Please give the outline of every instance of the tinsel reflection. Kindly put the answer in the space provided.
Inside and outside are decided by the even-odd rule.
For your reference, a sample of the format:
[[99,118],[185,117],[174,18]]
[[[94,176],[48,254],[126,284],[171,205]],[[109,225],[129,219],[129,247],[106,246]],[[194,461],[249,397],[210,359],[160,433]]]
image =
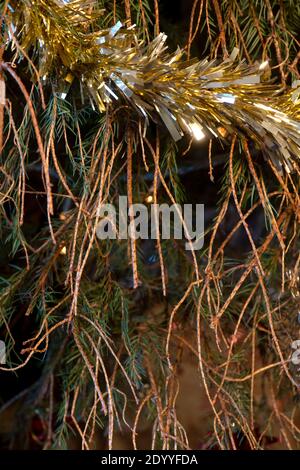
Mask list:
[[[300,152],[300,89],[299,84],[283,95],[281,89],[260,80],[268,63],[253,66],[235,62],[236,50],[224,62],[194,59],[186,62],[184,52],[178,49],[175,53],[167,53],[165,34],[159,34],[149,45],[139,41],[134,27],[127,27],[119,22],[106,31],[97,27],[101,12],[93,1],[68,0],[23,0],[9,3],[8,41],[14,49],[17,41],[21,49],[28,50],[34,47],[38,56],[40,77],[45,81],[49,80],[58,82],[59,96],[64,100],[74,79],[78,79],[85,91],[102,112],[109,106],[117,106],[123,99],[143,118],[146,127],[150,118],[161,119],[176,142],[186,133],[198,139],[215,136],[220,138],[235,133],[240,137],[247,136],[256,143],[280,170],[282,166],[289,172],[297,166]],[[16,56],[20,53],[16,47]]]

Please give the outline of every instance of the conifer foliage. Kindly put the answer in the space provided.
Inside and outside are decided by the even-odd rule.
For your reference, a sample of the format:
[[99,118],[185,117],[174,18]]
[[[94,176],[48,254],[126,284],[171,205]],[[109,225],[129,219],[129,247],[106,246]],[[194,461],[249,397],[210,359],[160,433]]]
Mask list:
[[[0,447],[18,449],[118,448],[123,435],[127,448],[180,449],[297,449],[300,437],[299,394],[300,307],[299,252],[300,203],[299,196],[300,118],[300,2],[287,0],[198,0],[169,2],[165,0],[0,0],[1,24],[0,73],[0,331]],[[204,204],[205,234],[201,250],[185,250],[186,240],[164,239],[158,231],[153,239],[100,238],[96,233],[103,216],[98,209],[107,202],[117,207],[120,196],[126,196],[129,204]],[[191,401],[183,407],[186,381],[191,379]],[[186,416],[199,416],[199,422],[191,424]]]

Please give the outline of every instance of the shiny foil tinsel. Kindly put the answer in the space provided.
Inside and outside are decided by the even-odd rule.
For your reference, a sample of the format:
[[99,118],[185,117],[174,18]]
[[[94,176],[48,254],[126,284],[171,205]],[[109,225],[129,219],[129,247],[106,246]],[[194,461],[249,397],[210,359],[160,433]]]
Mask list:
[[97,8],[94,0],[23,0],[10,2],[6,16],[7,45],[16,50],[16,60],[23,50],[35,49],[40,79],[44,82],[58,83],[57,94],[62,99],[66,99],[70,87],[74,79],[79,80],[83,91],[102,112],[109,106],[116,107],[125,101],[142,119],[146,128],[150,119],[160,119],[165,125],[174,140],[178,140],[186,133],[197,139],[214,136],[222,139],[225,135],[236,134],[241,137],[248,137],[258,145],[267,157],[271,158],[279,170],[293,171],[297,167],[300,153],[300,87],[298,82],[288,92],[261,80],[267,66],[266,62],[252,66],[236,62],[237,50],[226,60],[185,60],[185,52],[179,49],[172,54],[167,51],[165,34],[161,33],[149,44],[140,41],[134,27],[128,27],[119,22],[107,30],[99,29],[99,18],[103,12]]

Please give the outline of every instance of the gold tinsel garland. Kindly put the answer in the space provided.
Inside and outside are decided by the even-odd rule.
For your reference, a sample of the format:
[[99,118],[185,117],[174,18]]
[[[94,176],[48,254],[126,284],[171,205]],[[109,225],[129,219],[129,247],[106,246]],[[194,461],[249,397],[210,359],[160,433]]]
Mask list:
[[102,12],[95,7],[95,2],[82,0],[23,0],[9,3],[6,18],[8,35],[7,44],[16,49],[16,59],[20,54],[20,50],[27,51],[34,48],[38,57],[38,72],[41,80],[58,83],[57,95],[64,100],[75,77],[80,81],[81,86],[102,112],[109,106],[119,106],[120,101],[125,100],[143,120],[146,128],[150,118],[161,119],[176,142],[186,133],[199,140],[205,136],[224,138],[224,133],[250,137],[280,170],[282,166],[289,172],[297,166],[300,153],[300,88],[296,86],[283,94],[281,89],[261,80],[268,63],[251,66],[236,61],[237,50],[233,51],[229,59],[220,62],[216,60],[184,60],[184,51],[179,49],[173,53],[168,53],[165,44],[167,36],[161,33],[149,45],[139,41],[134,27],[127,27],[119,22],[107,30],[98,30],[97,21]]

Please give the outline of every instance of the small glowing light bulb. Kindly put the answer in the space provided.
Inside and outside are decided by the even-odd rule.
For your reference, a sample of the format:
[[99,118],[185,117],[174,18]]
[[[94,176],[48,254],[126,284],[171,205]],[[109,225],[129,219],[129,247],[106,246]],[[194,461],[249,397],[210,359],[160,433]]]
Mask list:
[[151,203],[153,200],[153,196],[152,195],[148,195],[145,200],[147,203]]
[[228,136],[228,133],[226,129],[222,127],[218,127],[218,131],[220,135],[224,138]]
[[205,138],[205,135],[203,131],[201,126],[196,122],[192,122],[194,123],[190,123],[189,126],[196,140],[201,140]]
[[268,68],[269,63],[267,59],[266,61],[262,62],[259,67],[259,70],[264,70],[267,66]]
[[66,255],[67,253],[66,246],[63,246],[61,249],[60,254],[62,255]]

